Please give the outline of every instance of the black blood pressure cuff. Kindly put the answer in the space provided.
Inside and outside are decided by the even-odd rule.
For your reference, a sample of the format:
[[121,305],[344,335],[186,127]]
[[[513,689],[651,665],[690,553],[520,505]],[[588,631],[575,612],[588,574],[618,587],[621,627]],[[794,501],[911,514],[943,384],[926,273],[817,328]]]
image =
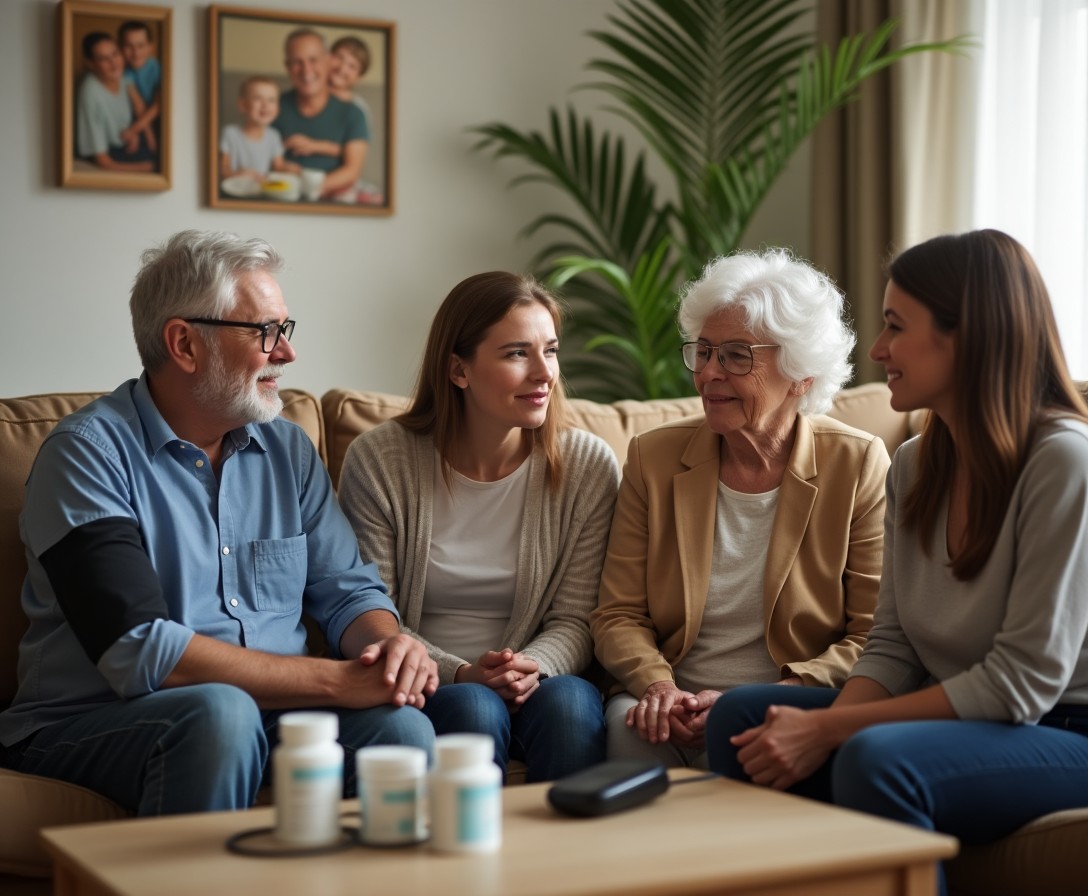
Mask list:
[[103,653],[119,638],[137,625],[169,617],[158,576],[145,549],[139,529],[130,519],[108,518],[77,527],[41,555],[40,560],[60,607],[79,642],[92,662],[97,664]]

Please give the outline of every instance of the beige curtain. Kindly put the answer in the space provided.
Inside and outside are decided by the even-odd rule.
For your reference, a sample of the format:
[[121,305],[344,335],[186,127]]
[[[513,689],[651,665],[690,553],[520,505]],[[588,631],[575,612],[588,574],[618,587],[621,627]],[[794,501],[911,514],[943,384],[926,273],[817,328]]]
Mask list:
[[[892,85],[888,73],[882,73],[864,82],[858,100],[823,120],[812,137],[812,262],[827,272],[845,294],[858,339],[854,357],[855,383],[880,379],[884,372],[868,359],[868,349],[881,327],[881,306],[885,281],[883,266],[893,243]],[[818,41],[833,48],[846,36],[871,31],[892,16],[891,0],[821,0],[816,4]]]
[[[943,233],[963,232],[972,226],[974,151],[976,137],[980,47],[961,54],[924,53],[909,57],[891,69],[893,108],[893,154],[896,161],[893,238],[901,249]],[[900,38],[903,43],[931,42],[969,35],[978,45],[982,29],[983,2],[979,0],[897,0],[901,21]]]

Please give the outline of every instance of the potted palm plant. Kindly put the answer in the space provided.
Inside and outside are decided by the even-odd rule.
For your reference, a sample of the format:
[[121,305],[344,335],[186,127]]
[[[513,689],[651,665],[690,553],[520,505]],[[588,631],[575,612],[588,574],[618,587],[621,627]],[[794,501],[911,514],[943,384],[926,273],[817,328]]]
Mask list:
[[[615,103],[607,110],[630,121],[645,143],[636,150],[571,107],[549,110],[549,127],[543,132],[523,132],[498,122],[472,128],[480,138],[475,148],[499,158],[513,157],[528,168],[511,183],[544,182],[567,194],[577,213],[544,213],[527,224],[526,236],[544,228],[556,235],[532,260],[540,275],[564,294],[571,308],[566,335],[582,353],[564,359],[564,374],[578,395],[601,401],[671,397],[690,393],[693,384],[679,357],[674,311],[678,288],[712,258],[735,250],[759,205],[796,150],[824,117],[855,97],[861,82],[910,54],[933,50],[956,51],[966,45],[963,39],[890,48],[896,21],[887,21],[872,33],[845,37],[836,48],[820,44],[799,23],[812,14],[813,0],[618,0],[607,30],[589,32],[610,53],[587,64],[597,78],[583,88],[607,93]],[[657,155],[671,179],[670,190],[660,189],[647,173],[646,152]]]

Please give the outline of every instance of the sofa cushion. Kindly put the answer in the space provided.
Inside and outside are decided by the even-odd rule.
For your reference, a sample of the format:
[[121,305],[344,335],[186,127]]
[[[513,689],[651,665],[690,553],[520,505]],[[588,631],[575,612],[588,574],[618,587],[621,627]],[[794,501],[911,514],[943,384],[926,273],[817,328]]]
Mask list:
[[1085,880],[1085,846],[1088,842],[1088,809],[1076,809],[1049,814],[1031,822],[1010,835],[994,843],[982,845],[962,845],[959,855],[946,865],[947,880],[952,896],[1024,896],[1028,894],[1070,894],[1082,891]]
[[63,824],[76,824],[111,820],[127,817],[129,813],[113,802],[87,789],[62,781],[0,769],[0,805],[5,809],[0,821],[0,873],[44,877],[52,872],[51,860],[40,842],[38,834],[40,828]]
[[367,392],[338,388],[327,391],[322,397],[321,404],[326,433],[327,465],[333,484],[337,487],[347,449],[356,436],[375,427],[405,410],[408,402],[407,397],[375,392]]
[[[601,437],[611,446],[622,465],[631,437],[656,426],[703,412],[699,396],[671,399],[641,400],[623,400],[608,404],[574,398],[569,400],[572,423]],[[355,437],[394,417],[407,407],[409,399],[401,395],[336,388],[324,393],[321,403],[326,431],[327,462],[333,482],[337,486],[347,448]],[[842,390],[836,397],[830,416],[881,437],[891,453],[904,440],[918,431],[921,417],[902,414],[893,410],[889,402],[890,393],[885,383],[871,383]]]

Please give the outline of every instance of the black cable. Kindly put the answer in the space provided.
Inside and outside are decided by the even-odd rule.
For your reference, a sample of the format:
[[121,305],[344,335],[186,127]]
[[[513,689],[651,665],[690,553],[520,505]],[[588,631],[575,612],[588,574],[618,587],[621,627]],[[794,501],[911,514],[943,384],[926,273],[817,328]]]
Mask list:
[[[248,829],[230,836],[225,843],[226,850],[235,854],[251,857],[268,858],[292,858],[328,854],[342,851],[359,845],[358,827],[346,826],[340,828],[340,835],[337,840],[331,843],[309,846],[288,844],[277,838],[273,827],[267,827]],[[355,813],[343,813],[347,816],[351,816]]]
[[340,836],[334,843],[311,846],[288,845],[277,838],[273,827],[251,829],[236,833],[227,839],[225,846],[228,851],[239,855],[263,858],[287,858],[319,855],[339,852],[358,845],[354,828],[342,828]]

